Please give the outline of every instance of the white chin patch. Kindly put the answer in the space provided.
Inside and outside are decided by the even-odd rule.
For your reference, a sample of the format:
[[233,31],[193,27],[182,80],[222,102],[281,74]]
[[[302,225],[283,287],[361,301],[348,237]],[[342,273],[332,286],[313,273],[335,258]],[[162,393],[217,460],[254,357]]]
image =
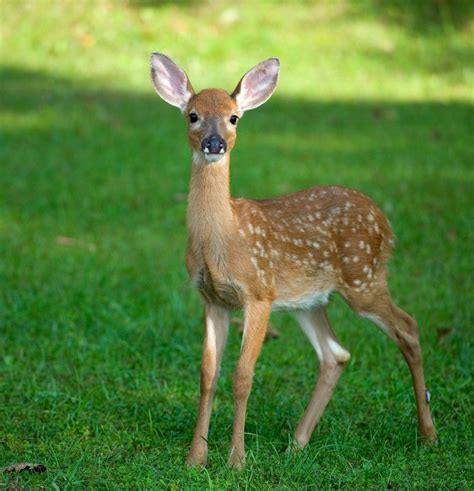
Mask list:
[[206,161],[209,162],[217,162],[221,160],[223,158],[224,154],[224,153],[217,154],[205,153],[204,156]]

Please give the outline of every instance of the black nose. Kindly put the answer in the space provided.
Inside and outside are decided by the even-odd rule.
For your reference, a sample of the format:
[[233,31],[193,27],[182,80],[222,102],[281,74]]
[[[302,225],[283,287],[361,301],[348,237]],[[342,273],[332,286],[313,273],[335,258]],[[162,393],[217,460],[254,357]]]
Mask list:
[[201,144],[201,148],[204,153],[208,153],[215,154],[224,153],[226,150],[226,143],[219,135],[215,134],[209,137],[204,139]]

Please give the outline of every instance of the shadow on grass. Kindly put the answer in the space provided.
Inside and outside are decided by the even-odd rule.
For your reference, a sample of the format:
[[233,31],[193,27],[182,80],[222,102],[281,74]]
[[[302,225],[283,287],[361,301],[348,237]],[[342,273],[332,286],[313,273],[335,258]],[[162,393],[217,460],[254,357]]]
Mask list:
[[[0,105],[7,119],[2,134],[3,179],[7,179],[7,203],[14,207],[16,202],[34,211],[31,193],[16,193],[38,184],[51,194],[55,186],[66,187],[74,194],[80,193],[82,201],[94,194],[100,199],[120,199],[127,195],[126,203],[132,211],[142,205],[151,186],[155,189],[154,198],[163,204],[168,202],[176,192],[186,192],[189,171],[189,152],[185,138],[185,127],[178,112],[164,104],[152,91],[148,94],[94,88],[41,73],[4,68],[0,75],[3,96]],[[441,176],[460,188],[467,186],[463,173],[469,169],[470,136],[474,126],[473,106],[463,102],[319,101],[282,98],[277,95],[262,109],[248,113],[241,122],[239,140],[233,156],[235,179],[240,192],[246,194],[245,185],[260,197],[322,182],[330,182],[386,190],[402,186],[407,193],[410,186],[435,185]],[[156,177],[153,183],[144,181],[141,176]],[[262,182],[254,183],[253,177],[266,176]],[[148,189],[133,188],[140,183]]]
[[469,0],[450,0],[446,1],[432,0],[368,0],[362,3],[369,11],[381,18],[395,23],[399,26],[401,25],[420,34],[438,33],[455,28],[462,28],[471,22],[474,14],[474,3]]

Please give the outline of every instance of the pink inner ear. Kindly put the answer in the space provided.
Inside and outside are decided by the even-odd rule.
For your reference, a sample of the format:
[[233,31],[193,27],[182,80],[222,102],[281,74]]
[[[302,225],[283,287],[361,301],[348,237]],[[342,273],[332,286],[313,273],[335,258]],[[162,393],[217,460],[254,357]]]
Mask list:
[[255,108],[264,103],[271,95],[275,89],[278,77],[279,64],[277,60],[272,59],[261,63],[248,72],[241,81],[235,92],[235,96],[238,104],[243,111]]
[[179,68],[173,61],[164,55],[155,53],[152,57],[151,70],[151,74],[155,89],[160,96],[167,102],[184,110],[192,94],[192,88],[184,71]]

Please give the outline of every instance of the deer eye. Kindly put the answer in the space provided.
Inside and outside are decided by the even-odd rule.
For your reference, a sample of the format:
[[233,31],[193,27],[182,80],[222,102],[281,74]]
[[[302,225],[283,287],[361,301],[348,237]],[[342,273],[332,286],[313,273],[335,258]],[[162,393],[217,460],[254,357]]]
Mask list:
[[195,113],[193,112],[189,114],[189,119],[190,123],[194,123],[198,121],[198,115]]
[[230,123],[234,125],[236,125],[237,124],[238,116],[234,115],[233,114],[230,118]]

